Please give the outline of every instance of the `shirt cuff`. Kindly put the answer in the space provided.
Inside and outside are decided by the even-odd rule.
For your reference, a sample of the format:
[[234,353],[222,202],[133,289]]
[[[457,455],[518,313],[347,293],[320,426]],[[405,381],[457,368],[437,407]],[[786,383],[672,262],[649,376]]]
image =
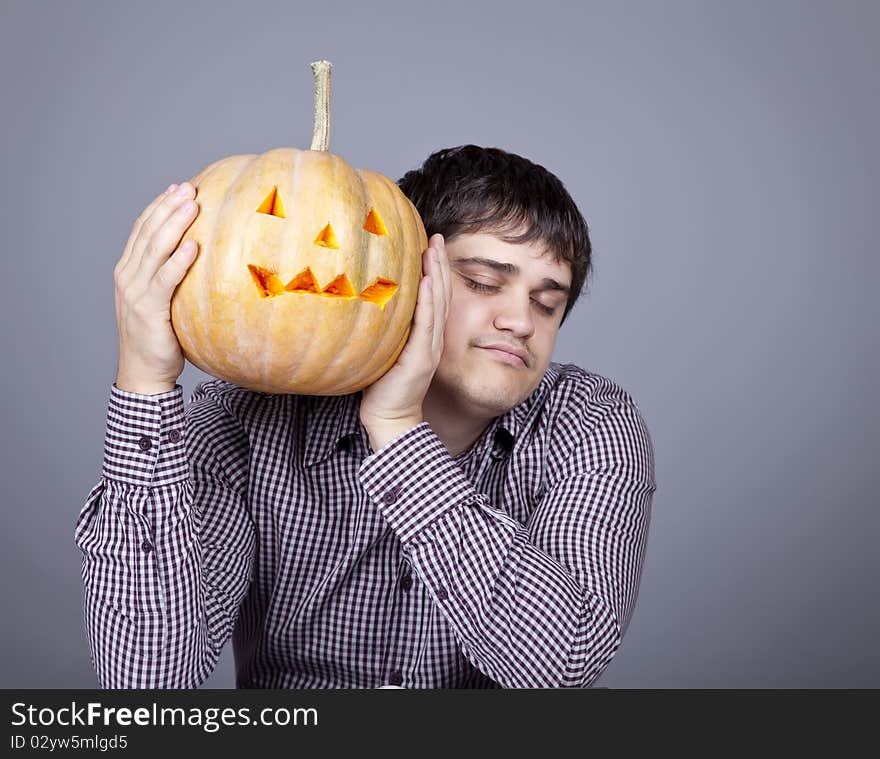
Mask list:
[[365,458],[359,469],[360,482],[405,546],[451,509],[480,502],[484,498],[476,491],[427,422],[423,422],[395,438],[380,450]]
[[169,484],[186,479],[188,472],[184,438],[185,432],[183,389],[178,383],[173,390],[154,395],[145,395],[119,390],[114,383],[111,388],[106,427],[102,473],[104,478],[137,486],[153,486]]

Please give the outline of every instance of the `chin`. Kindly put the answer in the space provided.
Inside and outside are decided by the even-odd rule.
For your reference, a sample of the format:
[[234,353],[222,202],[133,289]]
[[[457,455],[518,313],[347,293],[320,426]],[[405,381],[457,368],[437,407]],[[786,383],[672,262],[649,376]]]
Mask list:
[[483,416],[492,417],[501,415],[518,404],[521,400],[519,395],[508,391],[504,388],[495,388],[483,385],[469,389],[461,394],[471,407],[478,408]]
[[531,371],[525,369],[519,370],[522,374],[518,376],[507,367],[500,365],[498,367],[472,366],[469,373],[458,372],[438,374],[436,378],[455,403],[466,408],[471,412],[487,418],[499,416],[526,399],[538,383]]

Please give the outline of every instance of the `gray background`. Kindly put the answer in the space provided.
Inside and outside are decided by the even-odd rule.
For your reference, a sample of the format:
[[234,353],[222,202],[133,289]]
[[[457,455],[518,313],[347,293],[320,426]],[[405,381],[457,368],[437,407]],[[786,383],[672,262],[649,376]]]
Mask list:
[[[118,357],[111,274],[136,216],[154,195],[220,157],[284,146],[307,147],[311,135],[313,58],[333,61],[331,150],[350,162],[397,178],[437,148],[469,142],[504,147],[540,162],[563,179],[591,224],[596,277],[559,337],[555,360],[575,363],[616,380],[636,397],[654,438],[658,485],[639,601],[623,647],[597,684],[613,687],[879,687],[878,543],[877,260],[880,4],[865,2],[668,3],[444,2],[185,3],[3,2],[0,35],[2,91],[3,373],[2,687],[94,687],[81,618],[80,554],[72,539],[77,514],[99,476],[106,404]],[[230,646],[206,686],[234,687]],[[188,366],[182,380],[188,395],[203,375]]]

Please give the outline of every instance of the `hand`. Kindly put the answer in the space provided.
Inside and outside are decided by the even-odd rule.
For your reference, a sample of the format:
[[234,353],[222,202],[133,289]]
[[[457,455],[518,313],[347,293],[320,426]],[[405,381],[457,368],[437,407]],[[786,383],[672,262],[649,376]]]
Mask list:
[[363,391],[360,408],[360,418],[369,435],[372,448],[376,452],[395,437],[423,421],[422,404],[442,355],[444,333],[451,295],[451,276],[443,237],[439,233],[431,236],[428,247],[423,254],[423,276],[420,283],[413,324],[406,344],[393,367],[378,380]]
[[182,236],[198,214],[198,207],[194,200],[195,190],[192,184],[185,182],[178,187],[174,185],[152,201],[135,222],[122,255],[114,270],[116,316],[119,333],[119,363],[116,385],[120,389],[138,393],[154,394],[173,389],[184,367],[184,356],[171,324],[170,309],[172,294],[197,256],[198,245],[192,239],[178,247]]

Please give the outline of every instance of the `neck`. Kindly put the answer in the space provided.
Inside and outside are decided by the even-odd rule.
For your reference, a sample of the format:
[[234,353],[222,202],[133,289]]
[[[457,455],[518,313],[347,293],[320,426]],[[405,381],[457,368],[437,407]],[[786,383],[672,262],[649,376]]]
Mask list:
[[423,417],[453,457],[457,456],[469,449],[491,423],[494,417],[487,418],[476,413],[470,412],[456,404],[433,384],[423,400]]

